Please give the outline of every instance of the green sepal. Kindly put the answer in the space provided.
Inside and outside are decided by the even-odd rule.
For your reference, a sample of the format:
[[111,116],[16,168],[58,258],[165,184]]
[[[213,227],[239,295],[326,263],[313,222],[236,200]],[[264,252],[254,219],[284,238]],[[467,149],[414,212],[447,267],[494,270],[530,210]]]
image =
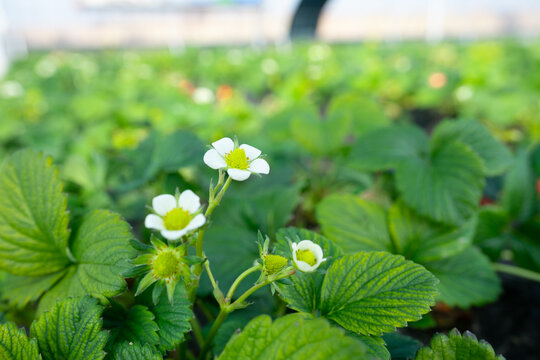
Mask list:
[[123,278],[134,278],[142,275],[150,269],[151,268],[147,265],[136,265],[127,270],[122,273]]
[[155,282],[158,280],[149,272],[141,279],[138,285],[137,290],[135,294],[135,296],[137,296],[141,293],[147,288]]
[[170,306],[174,305],[174,293],[176,285],[176,281],[168,281],[166,284],[167,294],[169,302],[172,305]]
[[182,261],[186,264],[190,266],[192,265],[201,264],[208,259],[195,256],[191,256],[187,255],[189,256],[184,256],[182,257]]
[[145,252],[152,249],[153,247],[147,244],[145,244],[140,241],[136,239],[133,238],[129,240],[130,245],[134,248],[139,251]]
[[152,295],[152,301],[154,305],[157,305],[159,303],[162,292],[163,294],[164,287],[161,282],[157,282],[154,286],[153,288]]

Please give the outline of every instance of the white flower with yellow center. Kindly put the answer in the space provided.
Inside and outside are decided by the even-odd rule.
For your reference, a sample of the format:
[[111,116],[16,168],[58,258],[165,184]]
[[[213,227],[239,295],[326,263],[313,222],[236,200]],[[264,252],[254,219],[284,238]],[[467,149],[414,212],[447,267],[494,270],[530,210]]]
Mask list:
[[255,147],[245,144],[236,146],[232,139],[226,137],[212,143],[212,148],[205,153],[203,160],[208,166],[214,169],[225,169],[230,177],[234,180],[243,181],[249,178],[252,173],[264,174],[268,174],[270,170],[269,164],[264,159],[260,158],[261,151]]
[[303,272],[313,272],[319,267],[321,263],[327,260],[326,258],[323,258],[323,252],[320,246],[309,240],[303,240],[298,243],[293,243],[291,244],[293,256],[293,261],[297,269]]
[[205,224],[205,215],[198,213],[201,207],[199,197],[190,190],[185,190],[177,197],[169,194],[165,194],[154,197],[152,201],[152,207],[155,213],[147,215],[145,219],[145,227],[152,229],[159,230],[164,238],[171,240],[176,240],[183,236],[187,233],[200,227]]

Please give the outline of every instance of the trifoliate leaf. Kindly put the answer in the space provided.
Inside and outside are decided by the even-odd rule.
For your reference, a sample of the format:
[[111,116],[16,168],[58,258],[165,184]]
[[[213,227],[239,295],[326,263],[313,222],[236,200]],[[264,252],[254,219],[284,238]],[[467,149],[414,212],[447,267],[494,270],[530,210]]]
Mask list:
[[428,138],[424,131],[417,127],[409,125],[397,125],[368,132],[358,138],[349,155],[350,162],[360,169],[365,170],[384,170],[394,168],[400,163],[411,158],[417,158],[424,154],[428,154]]
[[393,332],[396,326],[405,326],[408,321],[414,321],[420,319],[422,314],[427,313],[434,302],[437,291],[437,279],[421,266],[405,259],[401,256],[391,254],[383,252],[362,252],[355,255],[347,255],[334,262],[328,270],[323,285],[321,299],[321,312],[323,316],[336,322],[348,330],[363,335],[380,335],[385,332]]
[[41,357],[38,352],[38,347],[35,339],[28,339],[24,330],[22,329],[18,329],[13,323],[7,323],[0,326],[0,358],[4,360],[39,360]]
[[116,214],[105,210],[96,210],[84,218],[74,238],[71,251],[77,262],[68,267],[65,276],[49,291],[44,296],[40,304],[40,309],[46,309],[56,298],[63,298],[67,296],[98,295],[109,297],[115,296],[124,290],[126,285],[122,273],[130,267],[128,260],[135,255],[134,249],[129,244],[129,240],[132,236],[130,232],[130,226]]
[[311,319],[302,314],[295,314],[282,317],[273,322],[269,316],[263,315],[254,319],[244,328],[240,334],[232,336],[218,360],[236,360],[240,359],[261,360],[294,360],[317,359],[335,360],[362,359],[372,359],[367,354],[366,346],[360,341],[351,337],[345,336],[343,332],[336,328],[331,327],[328,322],[323,319]]
[[431,262],[425,262],[423,265],[434,275],[440,280],[439,287],[440,293],[438,299],[451,306],[459,306],[463,308],[467,308],[473,305],[480,305],[492,301],[496,299],[501,290],[500,280],[494,271],[488,258],[475,247],[470,247],[461,253],[449,258]]
[[393,205],[389,211],[389,225],[391,234],[396,252],[416,262],[421,263],[425,261],[432,261],[452,256],[463,251],[471,244],[474,227],[476,223],[474,218],[468,221],[462,226],[458,228],[448,225],[439,224],[427,218],[418,215],[400,200]]
[[396,173],[397,186],[405,202],[420,214],[431,218],[437,221],[450,224],[461,225],[476,212],[484,185],[483,169],[481,159],[467,146],[457,142],[451,142],[432,151],[428,158],[412,158],[402,162],[397,168]]
[[111,356],[108,356],[107,359],[114,360],[162,360],[163,358],[161,354],[155,350],[155,348],[147,344],[143,346],[137,343],[130,342],[123,342],[115,347],[114,351]]
[[419,350],[414,360],[501,360],[505,360],[502,355],[497,356],[490,344],[482,340],[478,341],[474,334],[467,331],[462,336],[455,328],[448,336],[441,334],[436,334],[432,339],[429,347],[425,347]]
[[322,229],[322,233],[335,242],[343,249],[345,253],[352,253],[364,250],[383,250],[392,251],[393,248],[388,230],[386,211],[380,206],[374,203],[349,194],[337,194],[326,197],[317,207],[317,219]]
[[89,297],[71,298],[55,304],[52,309],[42,314],[40,318],[32,324],[30,331],[31,336],[37,339],[39,350],[44,360],[56,360],[60,359],[73,360],[86,360],[103,359],[105,355],[103,349],[107,340],[107,332],[101,330],[102,324],[100,318],[103,308],[97,304],[97,300]]
[[386,348],[387,348],[391,355],[391,360],[403,360],[412,359],[415,355],[418,350],[422,345],[419,341],[413,338],[395,332],[393,333],[388,333],[383,335],[383,338],[386,344]]
[[514,164],[505,176],[501,202],[509,215],[517,220],[524,221],[531,217],[534,212],[537,199],[535,184],[535,177],[533,173],[528,151],[524,149],[520,149],[517,154]]
[[278,231],[276,235],[276,253],[292,260],[291,248],[288,241],[297,242],[304,240],[310,240],[322,247],[324,257],[328,259],[321,264],[318,271],[310,273],[297,272],[288,278],[292,283],[291,285],[279,284],[280,294],[283,300],[288,303],[289,307],[298,311],[310,313],[320,307],[320,294],[324,276],[324,270],[328,268],[338,257],[342,255],[342,251],[331,241],[325,237],[314,232],[308,230],[289,227]]
[[146,306],[140,305],[136,305],[127,310],[118,303],[112,302],[112,307],[107,309],[104,313],[104,328],[110,330],[110,336],[107,345],[108,351],[115,351],[116,347],[125,342],[137,343],[142,345],[146,344],[157,345],[159,341],[159,337],[157,331],[160,329],[154,320],[155,316]]
[[193,313],[191,309],[191,304],[188,299],[183,282],[181,281],[176,284],[173,301],[173,305],[170,304],[166,292],[162,292],[158,303],[155,305],[152,299],[151,293],[148,291],[141,296],[140,302],[148,307],[148,310],[153,313],[155,317],[154,321],[158,325],[159,329],[158,333],[159,339],[159,349],[163,352],[174,349],[176,345],[184,340],[184,334],[191,329],[190,321],[193,317]]
[[462,119],[457,121],[449,120],[441,122],[435,129],[432,135],[431,143],[433,147],[445,146],[443,144],[456,140],[469,146],[482,160],[485,175],[490,176],[498,175],[505,171],[511,164],[512,160],[512,156],[509,150],[501,143],[495,139],[485,127],[475,120]]
[[69,218],[66,208],[67,201],[65,196],[62,192],[63,184],[58,178],[58,169],[52,165],[52,160],[35,151],[25,150],[16,153],[7,159],[0,168],[0,268],[12,274],[36,276],[50,274],[64,269],[70,262],[66,254],[69,234],[68,225]]

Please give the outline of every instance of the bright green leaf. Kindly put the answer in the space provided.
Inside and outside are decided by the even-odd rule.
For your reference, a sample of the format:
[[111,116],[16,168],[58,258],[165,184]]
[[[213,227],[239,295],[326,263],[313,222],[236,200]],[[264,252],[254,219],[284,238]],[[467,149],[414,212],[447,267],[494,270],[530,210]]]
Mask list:
[[0,358],[4,360],[39,360],[41,357],[38,352],[38,347],[35,339],[28,339],[24,330],[22,329],[18,329],[13,323],[7,323],[0,326]]
[[58,178],[58,169],[52,165],[52,160],[35,151],[25,150],[16,153],[7,159],[0,168],[0,269],[16,275],[28,275],[33,276],[50,274],[61,270],[70,263],[66,253],[69,234],[68,226],[69,216],[66,210],[66,197],[62,192],[63,184]]
[[385,345],[385,341],[380,337],[375,336],[371,336],[355,335],[361,341],[367,346],[368,352],[374,359],[381,360],[391,360],[390,354]]
[[488,207],[482,207],[479,212],[475,235],[474,234],[473,242],[476,246],[480,247],[483,253],[490,257],[491,261],[497,261],[500,257],[500,252],[504,249],[506,241],[504,234],[506,229],[509,225],[510,220],[505,210],[499,207],[493,206]]
[[396,326],[405,326],[408,321],[414,321],[420,319],[422,314],[427,313],[434,302],[437,291],[437,279],[421,266],[405,259],[401,256],[391,254],[383,252],[362,252],[355,255],[347,255],[338,260],[329,268],[323,284],[321,313],[327,318],[336,322],[348,330],[363,335],[380,335],[385,332],[394,331]]
[[369,359],[366,347],[361,341],[345,336],[343,332],[330,326],[328,322],[323,319],[311,319],[301,314],[295,314],[282,317],[273,322],[269,316],[263,315],[252,320],[238,335],[234,335],[226,346],[218,360],[288,360],[323,359],[328,360]]
[[469,147],[461,143],[453,142],[434,150],[428,158],[415,158],[406,160],[397,167],[396,176],[397,186],[405,202],[420,214],[431,218],[437,221],[450,224],[461,225],[476,212],[484,185],[484,180],[481,160]]
[[318,206],[316,211],[318,223],[321,225],[322,233],[335,242],[347,253],[352,253],[364,250],[392,250],[392,245],[387,224],[387,215],[385,210],[377,204],[349,194],[337,194],[326,197]]
[[81,298],[71,298],[55,304],[50,311],[43,313],[39,319],[32,324],[30,331],[31,336],[37,339],[39,350],[44,360],[86,360],[103,359],[105,355],[103,349],[107,340],[107,332],[101,330],[102,323],[100,319],[103,309],[94,298],[87,297]]
[[347,93],[333,97],[329,103],[327,113],[330,118],[336,117],[341,118],[350,118],[350,122],[352,126],[351,130],[354,135],[359,136],[374,129],[386,126],[390,123],[382,108],[378,103],[371,99],[353,94]]
[[482,340],[478,341],[474,334],[467,331],[462,336],[455,328],[448,336],[441,334],[436,334],[432,339],[429,347],[425,347],[419,350],[414,360],[500,360],[504,360],[504,356],[496,355],[491,345]]
[[130,245],[128,240],[132,237],[129,224],[122,220],[119,215],[105,210],[96,210],[84,218],[74,238],[71,251],[77,262],[68,268],[66,274],[59,283],[46,293],[40,304],[40,309],[45,309],[58,298],[63,298],[69,296],[80,296],[88,294],[110,297],[117,295],[125,289],[125,281],[121,274],[130,267],[128,260],[136,254],[134,250]]
[[444,121],[437,126],[433,132],[431,142],[433,147],[437,147],[444,146],[444,144],[456,140],[469,146],[483,161],[485,175],[490,176],[498,175],[505,171],[511,164],[512,160],[512,155],[505,145],[496,140],[486,128],[477,121],[462,119],[456,121],[448,120]]
[[500,280],[494,271],[488,258],[475,247],[471,247],[461,253],[449,258],[431,262],[426,262],[423,265],[440,280],[439,286],[440,294],[438,299],[450,306],[459,306],[466,309],[472,305],[480,305],[495,300],[499,294],[501,290]]

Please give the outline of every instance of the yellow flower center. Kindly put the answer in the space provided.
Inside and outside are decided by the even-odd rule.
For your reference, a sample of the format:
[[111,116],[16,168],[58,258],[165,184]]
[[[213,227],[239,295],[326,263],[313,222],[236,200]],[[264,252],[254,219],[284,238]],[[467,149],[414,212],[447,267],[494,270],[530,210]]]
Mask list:
[[276,273],[286,266],[288,261],[287,259],[281,256],[277,255],[268,255],[264,257],[264,267],[267,272],[267,273],[271,275]]
[[170,278],[177,274],[179,269],[180,261],[179,257],[171,251],[167,251],[158,254],[153,260],[152,265],[153,272],[155,276],[159,279],[165,279]]
[[302,261],[310,265],[310,266],[314,266],[317,262],[316,258],[312,251],[305,249],[307,250],[298,250],[296,254],[297,256],[297,260]]
[[191,216],[190,216],[189,212],[181,208],[175,208],[167,213],[163,218],[165,228],[172,231],[184,229],[188,225],[191,220]]
[[231,168],[245,170],[247,169],[249,165],[248,163],[248,159],[243,149],[238,148],[225,155],[225,161],[227,165]]

